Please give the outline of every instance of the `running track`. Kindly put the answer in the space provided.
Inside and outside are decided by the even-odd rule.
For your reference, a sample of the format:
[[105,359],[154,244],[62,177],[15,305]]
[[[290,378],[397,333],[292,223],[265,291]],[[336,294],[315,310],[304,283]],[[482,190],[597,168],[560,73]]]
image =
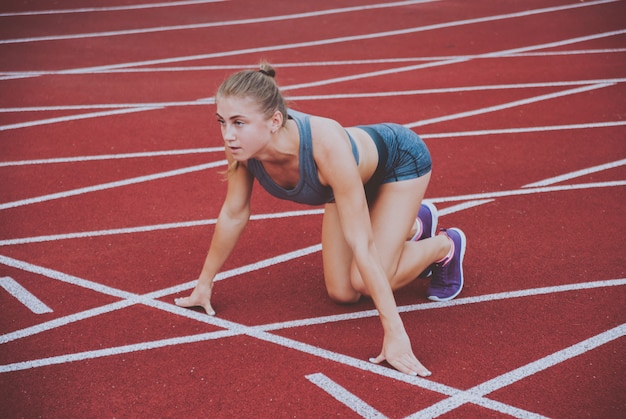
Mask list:
[[[618,0],[431,1],[327,0],[312,2],[232,0],[147,1],[143,0],[6,2],[0,6],[0,172],[3,178],[0,193],[0,417],[17,417],[509,417],[616,418],[626,416],[626,253],[626,165],[626,2]],[[220,176],[224,162],[212,95],[226,75],[241,68],[253,68],[260,59],[270,60],[278,70],[278,80],[295,109],[334,117],[345,125],[390,121],[404,124],[422,135],[434,155],[434,175],[427,196],[441,211],[440,226],[461,226],[468,236],[465,290],[449,304],[425,300],[426,281],[418,281],[395,294],[417,356],[434,374],[426,381],[366,361],[379,353],[381,330],[371,302],[337,307],[324,293],[319,242],[322,210],[276,201],[257,188],[253,197],[253,221],[219,277],[214,296],[215,317],[173,306],[173,298],[189,293],[202,263],[225,190]]]

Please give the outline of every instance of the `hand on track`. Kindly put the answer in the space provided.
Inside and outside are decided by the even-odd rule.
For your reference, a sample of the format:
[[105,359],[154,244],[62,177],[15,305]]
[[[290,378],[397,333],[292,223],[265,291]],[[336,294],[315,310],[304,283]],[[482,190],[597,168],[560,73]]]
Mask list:
[[215,311],[212,307],[210,302],[211,296],[212,286],[205,287],[198,285],[193,291],[191,295],[188,297],[179,298],[175,299],[175,304],[178,306],[188,308],[200,306],[206,311],[206,313],[212,316],[215,315]]
[[422,377],[427,377],[433,374],[420,363],[413,353],[408,336],[404,335],[403,337],[391,338],[385,337],[383,344],[383,349],[381,353],[378,357],[370,359],[370,362],[378,364],[386,360],[388,363],[401,372],[411,375],[418,375]]

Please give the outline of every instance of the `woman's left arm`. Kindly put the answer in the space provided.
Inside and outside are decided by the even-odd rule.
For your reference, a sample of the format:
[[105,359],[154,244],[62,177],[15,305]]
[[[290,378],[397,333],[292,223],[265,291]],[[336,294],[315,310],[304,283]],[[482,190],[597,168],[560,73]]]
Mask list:
[[355,262],[368,292],[378,310],[384,333],[383,347],[381,353],[373,362],[379,363],[385,360],[398,370],[407,374],[427,376],[431,374],[414,356],[410,341],[398,312],[394,296],[375,245],[367,203],[361,178],[344,129],[335,121],[317,118],[312,127],[314,142],[314,156],[322,179],[332,187],[345,239],[353,253]]

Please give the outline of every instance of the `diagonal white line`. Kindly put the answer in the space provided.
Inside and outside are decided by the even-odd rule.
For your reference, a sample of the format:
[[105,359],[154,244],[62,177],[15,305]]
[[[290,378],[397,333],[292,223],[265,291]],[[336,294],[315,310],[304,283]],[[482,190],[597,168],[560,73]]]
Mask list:
[[622,126],[626,125],[626,121],[605,121],[603,122],[595,122],[579,124],[558,125],[512,128],[469,131],[442,133],[419,134],[422,138],[427,139],[448,138],[471,136],[497,135],[506,134],[529,133],[538,132],[557,131],[583,129],[602,128]]
[[98,358],[159,348],[187,343],[198,342],[232,336],[239,333],[231,330],[225,330],[189,336],[172,338],[149,342],[144,342],[117,347],[63,355],[40,359],[14,363],[0,366],[0,373],[17,371],[46,366],[62,364],[90,359]]
[[359,415],[364,418],[385,418],[384,415],[362,400],[323,374],[319,373],[304,376],[310,381],[330,395],[338,401],[346,406]]
[[62,117],[51,118],[14,124],[0,125],[0,131],[16,129],[62,122],[66,122],[76,120],[87,119],[105,116],[118,115],[151,110],[162,109],[162,107],[137,107],[135,108],[128,108],[98,112],[94,112],[88,113],[71,115]]
[[223,152],[225,147],[213,147],[211,148],[183,149],[132,153],[112,154],[71,157],[51,158],[47,159],[27,160],[0,162],[0,167],[53,164],[80,162],[93,161],[126,159],[181,155],[210,153],[215,152]]
[[541,181],[525,185],[522,187],[524,188],[543,187],[575,178],[588,175],[594,173],[626,165],[626,159],[623,159],[612,162],[576,171],[561,175],[556,177],[545,179]]
[[59,199],[109,189],[165,178],[200,171],[225,165],[227,161],[223,160],[169,171],[117,181],[75,189],[57,193],[0,204],[0,210],[12,208]]
[[444,202],[465,201],[480,199],[489,199],[503,197],[517,196],[560,191],[567,191],[587,189],[626,186],[626,180],[621,180],[619,181],[597,182],[593,183],[552,186],[503,191],[473,194],[435,198],[430,198],[429,200],[436,203]]
[[423,120],[405,124],[406,127],[411,128],[468,117],[499,111],[542,101],[549,100],[561,97],[585,92],[614,85],[613,83],[601,83],[589,86],[585,86],[544,95],[540,95],[525,99],[510,102],[474,110],[447,115],[440,117]]
[[12,12],[0,13],[0,17],[17,16],[46,15],[56,14],[85,13],[119,11],[130,10],[147,9],[167,7],[175,7],[198,4],[219,2],[228,0],[180,0],[170,2],[141,4],[117,6],[93,7],[89,7],[69,9],[61,9],[41,10],[18,12]]
[[0,287],[4,288],[8,292],[35,314],[41,314],[53,312],[47,305],[12,278],[8,277],[2,277],[0,280]]
[[626,335],[626,323],[616,327],[540,359],[485,382],[471,389],[444,400],[418,412],[409,418],[434,418],[449,412],[468,402],[482,405],[485,395],[512,384],[520,380],[585,353]]

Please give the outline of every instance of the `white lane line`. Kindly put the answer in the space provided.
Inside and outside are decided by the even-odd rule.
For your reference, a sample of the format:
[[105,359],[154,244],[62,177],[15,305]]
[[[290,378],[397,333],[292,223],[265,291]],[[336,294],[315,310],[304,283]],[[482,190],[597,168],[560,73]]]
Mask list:
[[400,7],[423,3],[433,2],[439,0],[408,0],[390,3],[383,3],[331,9],[266,17],[235,20],[163,26],[89,33],[65,34],[23,38],[17,38],[0,40],[0,44],[30,43],[35,42],[80,39],[85,39],[99,37],[106,37],[132,35],[173,31],[193,30],[218,27],[244,25],[275,22],[287,20],[292,20],[336,14],[358,12],[369,10],[396,7]]
[[558,125],[549,126],[531,127],[509,128],[502,129],[482,130],[458,132],[440,133],[424,134],[420,134],[421,138],[430,139],[447,138],[454,137],[473,136],[494,135],[509,134],[526,133],[583,129],[602,128],[622,126],[626,125],[626,121],[607,121],[603,122],[594,122],[578,124]]
[[[286,62],[274,62],[273,65],[277,68],[347,66],[374,64],[403,63],[425,61],[438,61],[464,59],[463,60],[481,59],[504,58],[533,57],[538,56],[542,57],[620,53],[625,52],[626,48],[607,48],[603,49],[570,50],[560,51],[523,52],[504,54],[496,57],[492,56],[486,57],[482,55],[428,56],[400,58],[354,60],[318,61]],[[238,70],[255,68],[259,63],[244,64],[204,65],[146,67],[113,69],[94,72],[85,72],[84,74],[144,73],[205,71],[226,70]],[[0,70],[0,76],[10,76],[16,78],[63,74],[63,70],[14,71],[4,71]],[[75,72],[71,74],[81,74]]]
[[150,9],[168,7],[175,7],[207,3],[212,3],[225,1],[227,0],[177,0],[179,1],[140,4],[117,6],[95,7],[91,7],[68,9],[61,9],[41,10],[17,12],[10,12],[0,13],[0,17],[21,16],[46,15],[59,14],[89,13],[96,12],[122,11],[127,10]]
[[211,148],[184,149],[176,150],[170,150],[147,152],[97,155],[92,155],[72,157],[67,157],[43,159],[32,160],[12,161],[0,162],[0,167],[53,164],[65,163],[84,162],[91,161],[112,160],[138,158],[146,158],[166,156],[173,156],[195,154],[200,154],[218,152],[223,152],[225,147],[215,147]]
[[590,189],[626,186],[626,180],[622,180],[618,181],[613,181],[578,184],[555,186],[551,186],[535,188],[528,188],[516,190],[501,191],[463,195],[458,196],[440,197],[428,198],[432,202],[437,203],[474,200],[481,199],[490,199],[502,197],[506,197],[527,195],[539,193],[544,193],[562,191],[568,191]]
[[3,365],[0,366],[0,373],[12,372],[46,366],[64,364],[79,361],[136,352],[190,343],[201,342],[209,340],[214,340],[239,334],[238,332],[229,330],[224,330],[188,336],[165,339],[104,349],[88,351],[45,358]]
[[[81,238],[95,237],[112,235],[127,234],[150,232],[169,229],[184,228],[212,225],[216,223],[217,219],[206,219],[200,220],[152,225],[125,228],[90,231],[52,235],[40,236],[17,239],[0,240],[0,246],[34,243]],[[263,214],[259,214],[251,215],[250,220],[259,220],[294,217],[312,215],[323,214],[324,209],[314,209],[310,210],[291,211]]]
[[317,373],[304,376],[308,379],[308,380],[323,390],[338,401],[346,406],[359,415],[364,418],[385,418],[384,415],[362,400],[323,374],[321,373]]
[[[451,93],[498,90],[523,89],[552,87],[585,86],[595,84],[617,84],[626,82],[626,78],[612,78],[608,79],[601,79],[523,83],[468,86],[406,90],[402,91],[391,91],[356,93],[319,94],[315,95],[287,96],[287,101],[301,101],[351,99],[406,96]],[[114,103],[71,105],[59,105],[23,107],[0,108],[0,113],[40,112],[47,111],[54,111],[100,109],[135,108],[155,108],[197,106],[213,105],[215,101],[213,97],[200,100],[191,101],[140,103]]]
[[404,124],[406,127],[410,128],[454,120],[503,110],[548,100],[598,89],[615,85],[612,83],[602,83],[589,86],[585,86],[543,95],[535,96],[529,98],[473,110],[443,116]]
[[117,302],[61,317],[45,322],[11,332],[0,335],[0,344],[4,344],[12,341],[17,340],[51,330],[76,322],[125,308],[137,304],[138,301],[124,299]]
[[[217,58],[247,54],[318,46],[395,36],[433,30],[514,18],[530,16],[538,14],[547,13],[614,2],[619,0],[598,0],[589,2],[530,10],[526,11],[443,23],[397,30],[366,34],[349,36],[320,40],[242,49],[195,55],[174,57],[106,65],[62,70],[62,74],[73,74],[77,72],[107,70],[131,67],[166,64],[171,63]],[[572,40],[543,44],[543,48],[563,45],[563,42],[580,42],[596,38],[617,35],[625,31],[614,31],[594,35],[576,38]],[[506,50],[507,54],[527,51],[529,47]],[[484,57],[491,54],[483,54]],[[490,53],[499,54],[503,52]]]
[[46,268],[5,256],[0,255],[0,264],[1,264],[35,274],[40,275],[66,283],[107,295],[120,298],[136,301],[137,295],[132,293],[111,287],[92,281],[87,280],[60,272],[52,269]]
[[163,109],[162,107],[136,107],[132,108],[129,108],[87,113],[70,115],[62,117],[58,117],[12,124],[0,125],[0,131],[4,131],[9,130],[49,124],[94,118],[99,117],[125,114],[152,110]]
[[53,310],[11,277],[2,277],[0,280],[0,286],[24,305],[31,311],[36,314],[44,314],[53,312]]
[[439,402],[408,417],[411,418],[434,418],[449,412],[468,402],[483,405],[483,397],[493,392],[573,358],[584,354],[626,335],[626,323],[616,327],[547,356],[485,382],[466,391]]
[[551,178],[546,179],[533,183],[528,184],[523,186],[523,188],[530,188],[541,187],[551,185],[555,183],[558,183],[594,173],[626,165],[626,159],[623,159],[612,162],[587,168],[565,174]]
[[[606,280],[587,282],[518,290],[460,298],[445,302],[430,302],[399,306],[397,310],[401,313],[409,313],[419,311],[435,310],[453,307],[490,302],[502,301],[519,298],[530,297],[576,291],[587,290],[611,287],[618,287],[626,285],[626,278]],[[353,312],[337,315],[319,316],[319,317],[286,321],[256,326],[253,328],[265,331],[271,331],[329,323],[375,317],[379,316],[376,309]]]
[[0,210],[8,209],[22,206],[75,196],[93,192],[125,186],[175,176],[181,175],[213,168],[226,165],[226,160],[198,165],[169,171],[117,181],[75,189],[57,193],[0,204]]

